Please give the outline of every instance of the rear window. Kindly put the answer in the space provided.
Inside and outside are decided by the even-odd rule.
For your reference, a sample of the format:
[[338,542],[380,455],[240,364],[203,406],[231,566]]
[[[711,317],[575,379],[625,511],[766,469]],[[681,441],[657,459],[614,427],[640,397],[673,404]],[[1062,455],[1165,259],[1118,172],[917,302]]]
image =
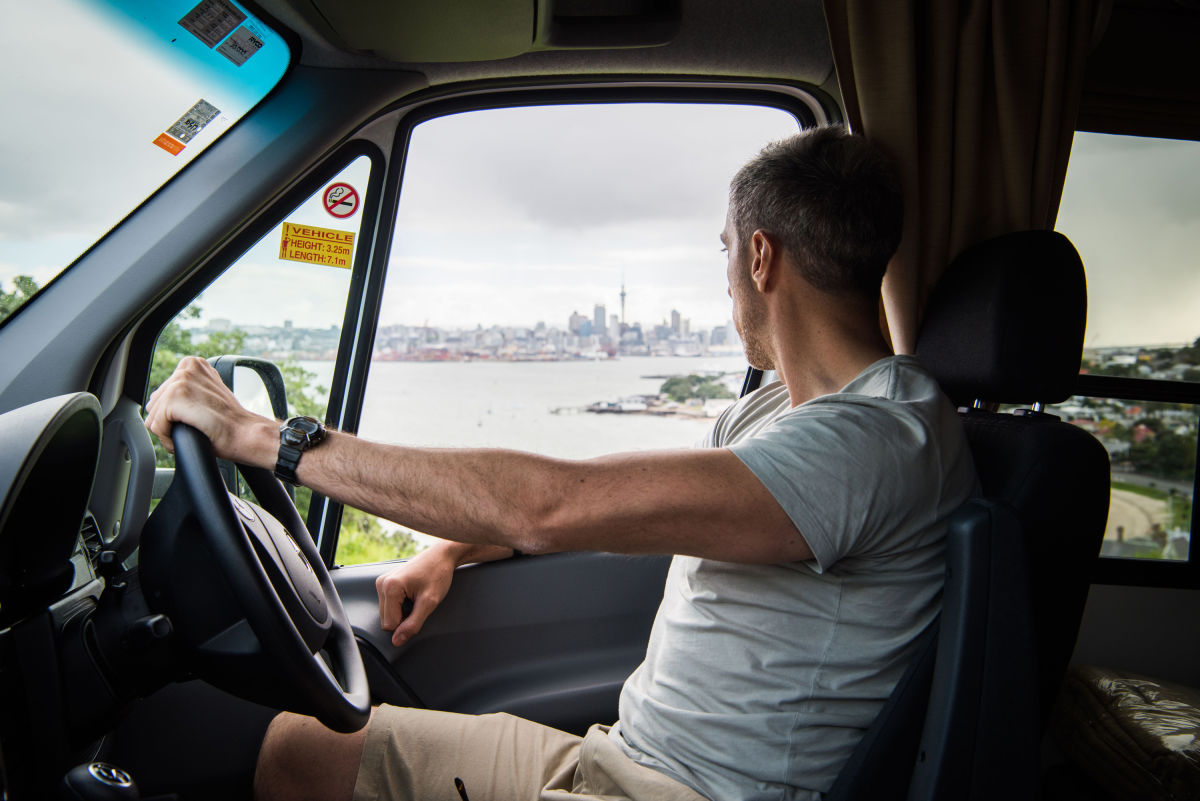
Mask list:
[[1200,235],[1197,213],[1200,208],[1200,142],[1076,132],[1056,228],[1071,238],[1085,263],[1088,288],[1088,321],[1078,394],[1054,412],[1090,432],[1107,448],[1112,468],[1109,519],[1101,554],[1117,560],[1198,561],[1191,546],[1197,441],[1200,428],[1200,298],[1195,254]]

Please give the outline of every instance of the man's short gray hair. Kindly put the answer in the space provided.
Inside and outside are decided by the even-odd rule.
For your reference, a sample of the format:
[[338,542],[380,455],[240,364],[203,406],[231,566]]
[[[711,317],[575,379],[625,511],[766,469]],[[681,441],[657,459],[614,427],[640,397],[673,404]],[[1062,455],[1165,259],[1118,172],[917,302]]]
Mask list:
[[809,129],[769,145],[735,174],[730,187],[730,216],[740,242],[744,242],[759,228],[775,235],[810,284],[823,291],[877,296],[886,266],[899,244],[903,219],[903,202],[899,179],[891,159],[877,146],[837,125]]

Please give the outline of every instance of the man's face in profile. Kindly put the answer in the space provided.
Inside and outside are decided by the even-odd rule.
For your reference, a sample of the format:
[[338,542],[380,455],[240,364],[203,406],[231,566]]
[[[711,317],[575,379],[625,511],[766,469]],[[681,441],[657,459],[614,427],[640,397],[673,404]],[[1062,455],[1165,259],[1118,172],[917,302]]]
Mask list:
[[750,242],[744,242],[738,237],[735,225],[727,213],[726,224],[721,236],[727,254],[727,270],[728,292],[733,302],[732,315],[735,327],[742,342],[746,357],[752,367],[763,370],[775,370],[774,359],[767,346],[765,305],[750,276],[753,259]]

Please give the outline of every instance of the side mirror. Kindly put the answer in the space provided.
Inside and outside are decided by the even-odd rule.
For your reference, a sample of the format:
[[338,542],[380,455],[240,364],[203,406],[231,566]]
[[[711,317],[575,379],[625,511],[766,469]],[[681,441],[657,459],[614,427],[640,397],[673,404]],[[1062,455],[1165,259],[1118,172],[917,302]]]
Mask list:
[[[234,355],[223,355],[210,358],[209,362],[217,371],[222,380],[246,408],[265,414],[270,413],[277,420],[287,419],[288,413],[285,384],[280,369],[273,362],[253,357]],[[230,492],[238,494],[238,479],[236,467],[233,463],[222,459],[218,464],[223,481]],[[269,404],[269,412],[264,407]]]

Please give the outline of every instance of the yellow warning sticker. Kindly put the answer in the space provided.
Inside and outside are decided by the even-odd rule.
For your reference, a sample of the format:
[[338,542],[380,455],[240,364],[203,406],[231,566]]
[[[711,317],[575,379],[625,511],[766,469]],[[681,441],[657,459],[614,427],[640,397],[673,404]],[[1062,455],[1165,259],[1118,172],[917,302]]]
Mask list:
[[279,258],[301,262],[351,269],[355,233],[304,225],[300,225],[284,222],[279,253]]

